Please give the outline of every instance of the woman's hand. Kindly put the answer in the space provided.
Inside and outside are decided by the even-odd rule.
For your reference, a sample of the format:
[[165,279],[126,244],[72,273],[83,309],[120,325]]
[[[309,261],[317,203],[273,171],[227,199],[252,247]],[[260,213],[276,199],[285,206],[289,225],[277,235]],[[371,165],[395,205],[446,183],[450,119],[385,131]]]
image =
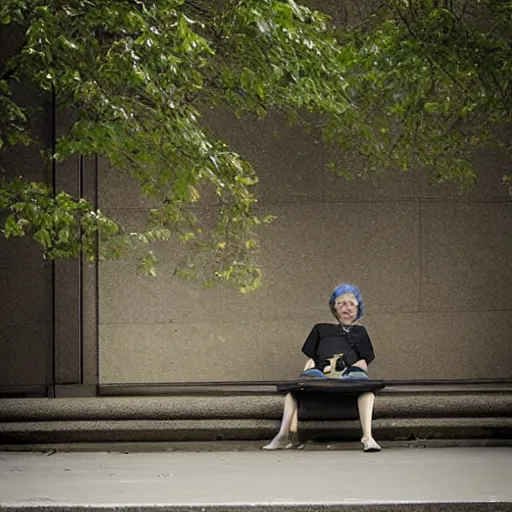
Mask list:
[[315,362],[311,357],[306,363],[303,371],[306,371],[315,368]]

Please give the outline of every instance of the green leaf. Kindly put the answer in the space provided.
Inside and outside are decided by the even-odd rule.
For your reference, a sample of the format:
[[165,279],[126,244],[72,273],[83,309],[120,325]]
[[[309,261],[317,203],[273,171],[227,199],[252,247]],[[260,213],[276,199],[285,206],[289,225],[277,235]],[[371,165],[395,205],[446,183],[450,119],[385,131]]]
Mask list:
[[[170,0],[164,2],[82,1],[64,3],[56,0],[32,3],[20,0],[5,0],[0,7],[0,22],[19,24],[25,35],[18,53],[3,66],[7,79],[0,79],[0,153],[10,146],[39,144],[31,130],[36,110],[20,106],[9,88],[15,83],[31,83],[36,95],[55,91],[59,110],[77,113],[70,126],[58,139],[55,154],[45,153],[46,163],[79,156],[95,158],[138,184],[141,192],[154,204],[146,226],[135,234],[68,191],[54,191],[46,185],[16,180],[0,184],[0,208],[5,209],[4,237],[31,236],[41,245],[45,258],[75,258],[82,250],[87,259],[121,257],[141,247],[155,249],[155,254],[142,258],[139,270],[148,275],[155,273],[158,245],[176,240],[184,243],[186,255],[177,273],[209,284],[226,283],[247,292],[260,286],[261,278],[256,261],[258,233],[272,218],[255,214],[257,174],[248,163],[222,140],[222,127],[209,128],[199,115],[216,106],[229,109],[244,123],[247,115],[263,118],[270,112],[278,112],[298,127],[319,131],[325,145],[335,145],[354,166],[331,169],[349,179],[366,178],[393,169],[423,169],[433,180],[457,182],[462,189],[476,181],[471,157],[476,149],[494,141],[492,134],[512,120],[510,35],[512,28],[510,2],[420,2],[396,1],[377,4],[371,15],[355,25],[334,27],[327,15],[292,0],[248,0],[241,2],[217,2]],[[196,213],[204,206],[210,210],[207,222]],[[7,175],[17,175],[16,163]],[[476,6],[480,18],[472,17]]]

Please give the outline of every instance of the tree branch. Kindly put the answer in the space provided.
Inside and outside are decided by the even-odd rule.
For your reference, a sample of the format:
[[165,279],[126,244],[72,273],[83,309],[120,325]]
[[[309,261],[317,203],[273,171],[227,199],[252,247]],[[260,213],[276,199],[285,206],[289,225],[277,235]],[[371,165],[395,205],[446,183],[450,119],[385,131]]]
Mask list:
[[[458,87],[467,95],[467,90],[452,74],[445,69],[438,63],[434,61],[430,55],[424,54],[429,63],[434,67],[436,67],[440,70]],[[415,33],[407,19],[401,11],[400,9],[391,8],[398,16],[404,24],[407,29],[409,33],[415,40],[419,42],[423,42],[421,38]]]
[[16,67],[8,69],[0,75],[0,80],[7,80],[13,76],[18,69],[18,66],[16,66]]

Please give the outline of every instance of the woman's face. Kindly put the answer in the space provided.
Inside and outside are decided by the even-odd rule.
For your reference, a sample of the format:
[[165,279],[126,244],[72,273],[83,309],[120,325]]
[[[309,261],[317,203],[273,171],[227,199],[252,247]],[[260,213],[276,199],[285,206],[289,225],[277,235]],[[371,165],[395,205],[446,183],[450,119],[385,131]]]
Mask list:
[[340,323],[344,325],[348,325],[354,322],[357,316],[359,303],[353,294],[347,293],[336,298],[334,305],[335,310]]

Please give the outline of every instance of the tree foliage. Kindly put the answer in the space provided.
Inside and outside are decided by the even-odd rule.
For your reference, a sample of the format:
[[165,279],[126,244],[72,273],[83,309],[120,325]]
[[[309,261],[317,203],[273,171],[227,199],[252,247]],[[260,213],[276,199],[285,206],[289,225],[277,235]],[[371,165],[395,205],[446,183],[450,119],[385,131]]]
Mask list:
[[[218,280],[233,283],[245,291],[258,287],[261,275],[254,258],[257,251],[256,227],[271,220],[254,214],[256,175],[252,167],[201,123],[201,110],[214,105],[228,105],[240,116],[251,114],[264,118],[271,109],[284,112],[291,121],[319,127],[326,142],[362,157],[360,168],[335,169],[347,177],[371,175],[392,168],[422,167],[437,181],[453,180],[465,188],[476,178],[471,162],[473,149],[496,140],[494,128],[510,122],[512,110],[512,1],[484,0],[382,0],[363,20],[336,28],[326,15],[290,0],[101,0],[4,0],[0,8],[0,27],[20,26],[25,34],[17,54],[0,68],[0,151],[14,145],[35,143],[26,112],[14,101],[10,90],[15,81],[32,82],[47,94],[56,93],[58,108],[76,111],[76,121],[48,153],[48,163],[75,155],[98,155],[139,182],[143,193],[161,204],[149,212],[147,232],[129,233],[86,201],[42,184],[4,180],[0,189],[0,209],[4,210],[3,232],[6,237],[30,235],[42,246],[46,258],[75,257],[81,250],[90,259],[97,257],[96,240],[101,239],[100,257],[121,256],[127,249],[161,240],[178,239],[191,249],[181,275],[200,276],[210,284]],[[214,220],[201,218],[196,207],[208,186],[215,194]],[[142,270],[154,274],[155,257],[151,253],[141,261]],[[9,176],[17,175],[16,169],[7,169]]]
[[335,136],[346,141],[351,150],[361,141],[359,149],[369,163],[366,170],[375,171],[397,166],[405,170],[415,166],[427,170],[435,182],[456,181],[462,189],[472,185],[476,175],[470,159],[475,149],[483,145],[504,143],[496,135],[496,128],[511,122],[512,112],[512,2],[497,0],[437,0],[386,0],[359,26],[345,32],[343,42],[345,49],[350,48],[354,56],[347,74],[350,91],[358,108],[350,110],[350,123],[336,123],[333,129]]

